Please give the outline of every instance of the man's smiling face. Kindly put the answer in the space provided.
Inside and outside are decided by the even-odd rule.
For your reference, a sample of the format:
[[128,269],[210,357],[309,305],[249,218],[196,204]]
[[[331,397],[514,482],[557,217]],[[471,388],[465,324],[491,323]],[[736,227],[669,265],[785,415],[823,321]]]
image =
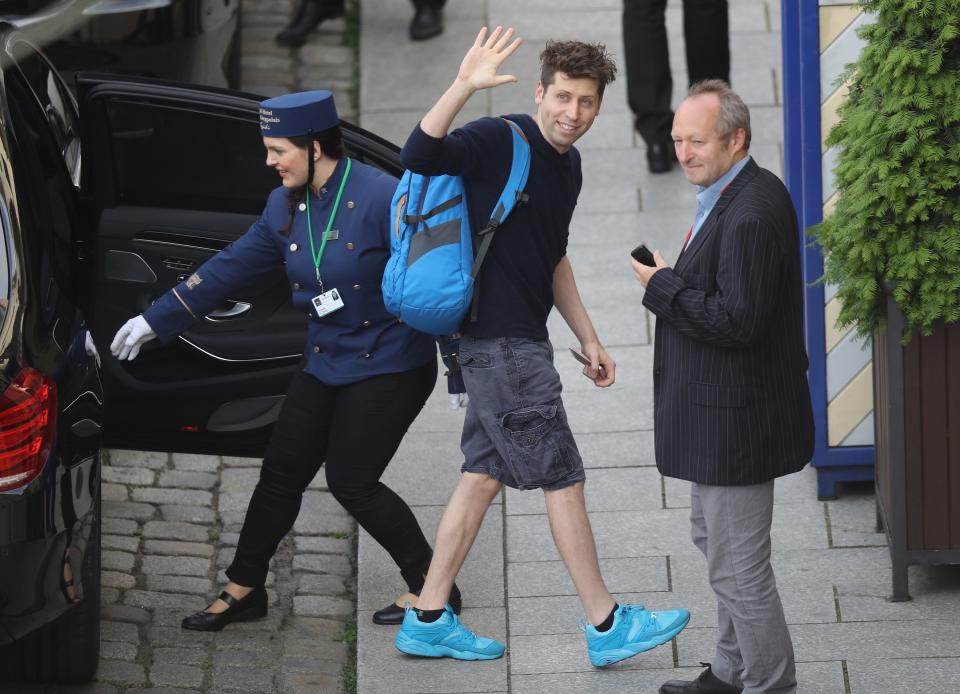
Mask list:
[[590,78],[570,78],[561,72],[556,72],[551,84],[546,87],[538,81],[535,98],[537,105],[536,120],[545,139],[560,153],[565,153],[591,126],[599,112],[601,100],[597,80]]

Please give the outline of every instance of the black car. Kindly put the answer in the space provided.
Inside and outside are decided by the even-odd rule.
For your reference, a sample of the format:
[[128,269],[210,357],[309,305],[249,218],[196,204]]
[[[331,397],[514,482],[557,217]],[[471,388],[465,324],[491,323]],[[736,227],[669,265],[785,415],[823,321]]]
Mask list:
[[240,77],[240,37],[239,24],[240,0],[0,0],[0,17],[19,27],[28,38],[41,48],[62,75],[70,79],[76,71],[86,70],[154,77],[213,86],[238,87]]
[[[0,23],[0,360],[0,636],[0,680],[82,681],[94,675],[99,647],[100,446],[261,457],[288,382],[299,365],[306,334],[306,318],[290,306],[290,291],[282,267],[241,291],[166,348],[149,343],[136,361],[121,363],[110,357],[108,345],[119,326],[245,231],[258,216],[277,177],[265,167],[258,122],[258,97],[237,92],[115,76],[78,75],[76,101],[46,58],[13,27]],[[345,139],[349,156],[399,174],[396,146],[345,123]]]

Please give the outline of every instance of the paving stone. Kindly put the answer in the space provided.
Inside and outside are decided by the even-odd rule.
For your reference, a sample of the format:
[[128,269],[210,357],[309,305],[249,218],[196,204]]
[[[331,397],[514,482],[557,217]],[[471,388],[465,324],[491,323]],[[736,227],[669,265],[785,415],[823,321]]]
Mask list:
[[343,577],[331,575],[319,574],[305,574],[298,576],[296,595],[338,595],[347,591],[347,584]]
[[152,609],[160,607],[182,610],[184,616],[190,612],[196,611],[196,595],[189,595],[165,593],[135,589],[126,590],[123,601],[125,605]]
[[98,666],[96,675],[98,680],[131,686],[146,685],[147,679],[143,665],[117,660],[101,660]]
[[174,664],[159,663],[150,668],[150,681],[154,684],[164,686],[187,687],[197,688],[202,685],[205,671],[201,668],[180,663]]
[[192,542],[207,542],[209,538],[209,529],[205,526],[180,522],[152,521],[145,524],[143,531],[143,538],[169,539]]
[[297,553],[319,553],[353,555],[353,545],[352,540],[328,537],[298,536],[294,538],[295,549]]
[[220,457],[216,456],[196,454],[174,453],[172,456],[173,467],[178,470],[215,473],[220,468]]
[[325,640],[316,640],[301,638],[286,638],[284,646],[284,655],[292,658],[305,659],[312,657],[322,661],[335,661],[343,663],[350,659],[351,654],[350,647],[341,641]]
[[329,574],[341,576],[351,576],[354,572],[353,565],[349,558],[342,555],[314,554],[299,554],[294,556],[293,565],[294,570]]
[[153,484],[155,479],[155,472],[149,469],[130,467],[117,467],[110,465],[103,465],[101,468],[101,474],[103,481],[118,484],[127,485],[148,486]]
[[285,635],[288,639],[301,638],[318,642],[338,639],[343,629],[343,622],[338,620],[293,616],[286,623]]
[[237,492],[245,492],[250,495],[258,482],[260,477],[259,460],[257,467],[247,467],[227,468],[223,469],[220,475],[220,487],[221,491]]
[[120,501],[108,501],[104,500],[102,508],[105,516],[115,518],[123,518],[140,521],[148,521],[156,515],[157,511],[151,504]]
[[283,684],[283,693],[288,694],[315,694],[319,692],[339,692],[341,685],[338,677],[323,674],[291,673],[284,672],[281,676]]
[[103,605],[100,611],[102,621],[125,622],[138,625],[145,625],[149,623],[151,619],[151,613],[146,610],[134,607],[119,605]]
[[101,486],[101,497],[104,501],[121,502],[129,500],[129,493],[126,486],[115,484],[103,483]]
[[178,470],[165,470],[160,473],[157,483],[159,487],[171,487],[191,489],[208,490],[213,488],[217,482],[217,475],[213,472],[190,471]]
[[214,667],[212,680],[215,688],[232,691],[264,693],[274,691],[274,673],[270,669],[230,666],[228,667]]
[[192,557],[145,556],[142,561],[142,572],[147,575],[162,574],[180,576],[206,576],[210,568],[209,562],[206,558]]
[[128,572],[132,570],[135,560],[135,555],[130,553],[111,550],[101,551],[101,564],[103,569],[124,572]]
[[204,664],[207,658],[206,651],[200,648],[154,647],[152,651],[153,659],[154,663],[193,665],[199,666]]
[[102,521],[101,529],[102,533],[124,536],[132,536],[137,533],[139,526],[136,522],[131,520],[105,516]]
[[214,588],[214,583],[210,579],[185,576],[163,575],[146,575],[146,586],[148,590],[160,592],[183,593],[189,593],[201,595],[206,595],[212,593]]
[[172,540],[159,540],[152,539],[144,541],[143,553],[147,555],[163,555],[180,556],[203,557],[209,558],[213,556],[213,547],[209,544],[193,542],[183,542]]
[[115,588],[124,589],[133,588],[136,584],[136,577],[129,573],[124,573],[105,570],[101,572],[101,585]]
[[214,666],[236,666],[259,667],[271,667],[276,665],[276,654],[269,652],[255,652],[243,650],[236,650],[229,649],[225,650],[219,650],[214,653],[212,661]]
[[112,659],[130,661],[136,660],[138,649],[137,644],[114,641],[106,641],[101,638],[100,651],[100,657],[104,659]]
[[153,504],[179,504],[201,506],[211,506],[213,499],[212,494],[207,491],[182,489],[138,488],[134,489],[131,495],[133,500]]
[[212,508],[205,506],[200,506],[176,504],[160,504],[160,515],[164,521],[195,523],[213,526],[216,520],[216,513]]
[[262,460],[258,458],[223,456],[222,460],[224,468],[249,467],[254,467],[259,468],[262,462]]
[[218,544],[222,546],[236,547],[239,539],[239,533],[235,532],[224,532],[219,535]]
[[346,662],[345,661],[327,660],[314,656],[309,655],[300,657],[296,657],[284,655],[280,661],[280,665],[282,672],[287,673],[295,673],[293,672],[324,674],[330,676],[336,676],[340,674]]
[[215,640],[215,632],[185,630],[180,627],[180,621],[193,611],[181,611],[178,615],[176,626],[152,626],[147,633],[147,640],[155,646],[177,648],[190,647],[206,653],[205,647]]
[[151,452],[113,449],[108,452],[109,456],[109,465],[113,466],[124,467],[142,468],[154,470],[165,468],[168,462],[169,454],[162,452]]
[[110,605],[117,603],[120,599],[120,595],[118,589],[111,587],[101,587],[101,604]]
[[215,646],[218,650],[231,649],[260,652],[265,651],[276,653],[282,644],[283,636],[277,633],[261,631],[251,631],[225,630],[217,633],[214,640]]
[[300,595],[293,598],[293,613],[298,616],[349,616],[355,613],[355,606],[353,600],[326,596]]
[[140,541],[138,536],[102,535],[101,540],[102,549],[109,550],[118,550],[132,553],[136,553],[139,547]]
[[299,52],[300,61],[305,64],[317,66],[335,66],[342,65],[354,68],[353,48],[349,46],[309,44],[302,47]]

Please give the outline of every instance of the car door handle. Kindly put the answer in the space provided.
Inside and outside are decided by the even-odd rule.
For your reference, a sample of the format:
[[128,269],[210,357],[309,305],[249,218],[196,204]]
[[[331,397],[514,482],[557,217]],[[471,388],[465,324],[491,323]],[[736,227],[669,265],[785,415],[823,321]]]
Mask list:
[[244,315],[252,308],[252,304],[240,301],[232,301],[228,300],[229,306],[216,309],[205,316],[206,320],[213,322],[218,322],[235,319]]

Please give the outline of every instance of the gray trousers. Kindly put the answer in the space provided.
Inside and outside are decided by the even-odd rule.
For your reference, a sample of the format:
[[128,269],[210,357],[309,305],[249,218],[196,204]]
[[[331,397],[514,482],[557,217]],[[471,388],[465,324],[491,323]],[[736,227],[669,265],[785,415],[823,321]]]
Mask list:
[[743,687],[743,694],[794,694],[796,687],[794,652],[771,564],[771,529],[774,492],[773,480],[762,484],[743,486],[710,486],[693,483],[691,493],[691,518],[693,542],[706,556],[710,584],[717,597],[719,638],[712,666],[713,673],[727,683]]

